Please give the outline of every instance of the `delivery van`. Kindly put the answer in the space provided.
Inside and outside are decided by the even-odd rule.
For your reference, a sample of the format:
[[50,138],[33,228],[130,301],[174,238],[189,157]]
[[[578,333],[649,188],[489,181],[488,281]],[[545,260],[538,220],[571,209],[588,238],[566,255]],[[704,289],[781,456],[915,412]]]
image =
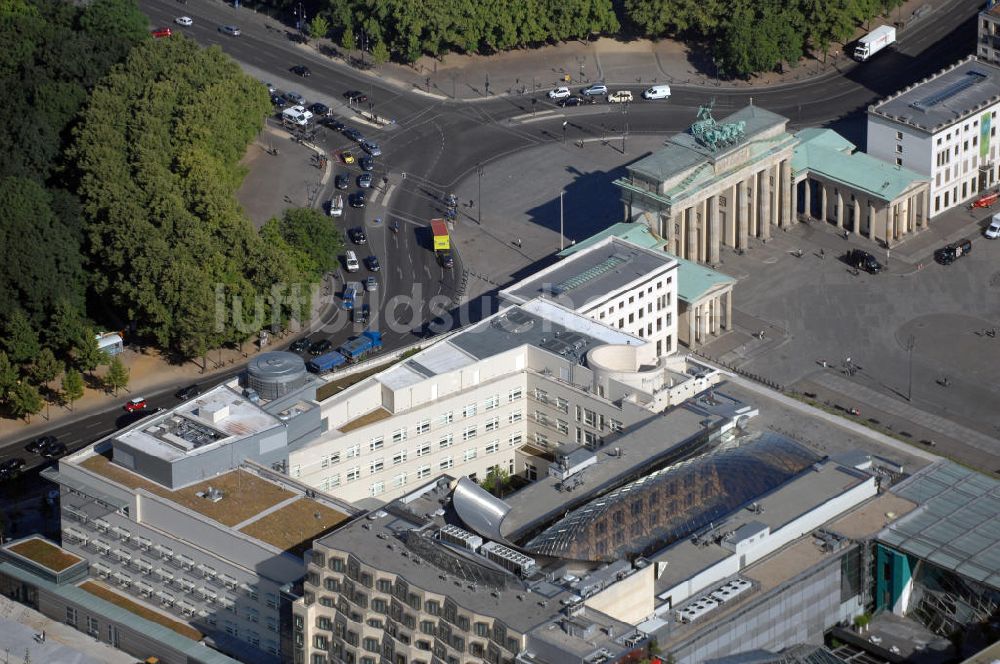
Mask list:
[[984,232],[985,237],[989,239],[995,239],[1000,238],[1000,213],[994,214],[988,226]]
[[671,96],[670,86],[664,84],[662,85],[655,85],[646,90],[642,93],[642,97],[648,100],[665,99]]
[[348,250],[345,255],[345,265],[348,272],[355,272],[360,269],[359,264],[356,253],[352,250]]

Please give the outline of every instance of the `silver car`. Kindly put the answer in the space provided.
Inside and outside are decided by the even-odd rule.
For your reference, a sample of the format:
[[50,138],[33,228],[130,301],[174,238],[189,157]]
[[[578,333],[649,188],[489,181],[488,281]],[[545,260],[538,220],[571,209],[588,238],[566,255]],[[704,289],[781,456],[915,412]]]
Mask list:
[[378,282],[377,278],[373,276],[369,276],[365,282],[365,289],[370,292],[378,290]]

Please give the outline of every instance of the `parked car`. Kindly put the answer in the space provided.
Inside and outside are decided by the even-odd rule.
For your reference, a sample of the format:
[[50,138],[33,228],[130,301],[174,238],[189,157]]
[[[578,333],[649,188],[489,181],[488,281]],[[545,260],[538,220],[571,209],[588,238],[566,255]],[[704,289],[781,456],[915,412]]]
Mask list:
[[351,127],[346,127],[342,132],[344,136],[351,140],[361,143],[365,140],[363,135],[360,131],[355,128]]
[[342,195],[337,195],[328,202],[330,216],[337,217],[343,216],[344,200]]
[[629,103],[633,101],[633,96],[631,91],[627,90],[620,90],[609,94],[606,100],[610,103]]
[[366,172],[358,176],[358,186],[362,188],[370,188],[372,185],[372,173]]
[[343,151],[340,155],[343,162],[348,165],[355,163],[356,160],[352,152],[348,151]]
[[321,117],[319,121],[320,124],[338,132],[342,131],[345,127],[344,123],[330,116]]
[[271,102],[277,109],[281,109],[288,105],[288,103],[282,95],[278,94],[271,94]]
[[301,77],[307,77],[311,76],[311,71],[307,66],[301,65],[296,65],[291,68],[290,71],[295,74]]
[[241,31],[239,27],[234,25],[223,25],[218,28],[220,32],[232,36],[241,36]]
[[350,184],[350,178],[349,174],[342,173],[335,176],[335,187],[341,190],[349,188]]
[[865,251],[858,249],[852,249],[846,254],[844,259],[847,264],[854,268],[864,270],[872,274],[876,274],[880,272],[882,268],[881,264],[877,261],[873,255]]
[[365,290],[369,292],[378,290],[378,282],[377,278],[373,276],[369,276],[365,282]]
[[26,461],[22,458],[17,457],[8,459],[0,463],[0,476],[5,475],[13,475],[18,473],[26,465]]
[[439,264],[446,269],[450,269],[454,267],[454,262],[453,257],[450,251],[438,251],[437,254]]
[[316,356],[327,352],[333,348],[332,342],[328,339],[323,339],[310,343],[308,350],[310,354]]
[[1000,238],[1000,214],[994,214],[991,220],[984,232],[984,236],[989,239],[995,239]]
[[56,436],[45,435],[37,438],[31,442],[25,447],[26,451],[36,454],[40,454],[45,447],[58,442]]
[[193,21],[190,17],[186,16],[183,16],[175,18],[175,23],[185,27],[189,27],[193,25]]
[[934,257],[937,262],[943,265],[949,265],[959,258],[966,255],[971,252],[972,244],[970,240],[964,239],[941,248],[935,251]]
[[360,104],[364,103],[368,101],[368,96],[361,92],[357,90],[350,90],[344,93],[344,97],[348,100],[349,103],[356,104]]
[[330,111],[329,107],[322,103],[317,102],[310,105],[309,110],[317,117],[322,118],[329,115]]
[[155,38],[161,38],[170,37],[172,34],[171,28],[163,27],[151,31],[152,36]]
[[[349,234],[350,238],[355,244],[362,245],[366,244],[367,240],[366,234],[363,228],[359,227],[349,229]],[[358,194],[362,194],[362,192],[358,192]]]
[[360,158],[358,163],[360,167],[363,171],[369,172],[374,170],[374,160],[370,157],[366,156]]
[[582,89],[579,94],[586,96],[603,96],[608,94],[608,89],[606,85],[602,83],[596,83]]
[[374,255],[369,255],[365,260],[366,266],[369,271],[376,272],[380,271],[380,266],[379,259]]
[[200,394],[200,387],[196,384],[192,384],[182,388],[175,393],[175,397],[182,400],[190,399]]
[[67,453],[67,448],[63,443],[55,442],[45,447],[41,452],[42,456],[49,459],[61,457]]
[[145,409],[148,405],[144,397],[136,397],[125,403],[124,408],[125,411],[130,413]]
[[350,196],[350,205],[355,208],[364,208],[366,203],[364,191],[358,191]]
[[284,92],[283,98],[289,103],[295,105],[302,105],[304,102],[304,97],[300,94],[294,91]]
[[376,143],[371,141],[363,140],[360,144],[361,148],[373,157],[381,156],[382,152],[379,145]]
[[549,91],[548,94],[549,99],[561,99],[566,98],[571,96],[571,92],[568,87],[558,87]]
[[307,338],[301,338],[296,340],[290,345],[289,349],[291,352],[300,353],[308,350],[310,342]]
[[580,97],[569,97],[560,100],[556,103],[561,107],[573,107],[581,105],[583,103]]

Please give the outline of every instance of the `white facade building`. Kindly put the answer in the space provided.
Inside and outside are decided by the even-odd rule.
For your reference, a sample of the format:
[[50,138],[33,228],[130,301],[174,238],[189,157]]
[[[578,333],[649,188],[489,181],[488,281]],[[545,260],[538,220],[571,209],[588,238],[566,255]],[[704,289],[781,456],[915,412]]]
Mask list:
[[616,237],[609,237],[499,292],[505,302],[520,304],[535,298],[554,300],[580,314],[653,343],[657,357],[673,355],[677,348],[677,285],[678,261],[667,253],[644,248]]
[[534,479],[548,470],[524,456],[555,456],[582,446],[595,449],[626,428],[713,385],[719,377],[713,370],[680,357],[658,358],[652,342],[588,318],[543,298],[510,307],[321,402],[327,433],[289,454],[289,475],[354,504],[372,497],[380,502],[395,499],[415,486],[443,473],[484,479],[493,466]]
[[930,180],[929,209],[932,217],[978,196],[980,192],[995,186],[998,180],[996,125],[997,110],[1000,106],[1000,67],[970,57],[869,107],[867,127],[867,152],[873,156],[928,176]]

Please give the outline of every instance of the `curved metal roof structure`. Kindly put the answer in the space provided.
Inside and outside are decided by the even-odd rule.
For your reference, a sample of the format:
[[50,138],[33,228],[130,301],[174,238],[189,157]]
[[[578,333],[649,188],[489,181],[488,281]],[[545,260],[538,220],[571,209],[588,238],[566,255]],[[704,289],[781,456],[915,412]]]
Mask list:
[[722,448],[705,455],[662,469],[618,488],[573,511],[530,540],[523,548],[532,553],[576,560],[613,560],[650,554],[672,543],[687,537],[780,486],[819,460],[819,456],[791,440],[772,433],[766,433],[739,447]]
[[491,494],[467,477],[461,477],[455,487],[452,497],[452,505],[461,520],[471,529],[482,537],[503,543],[507,543],[506,539],[501,535],[500,526],[503,519],[511,509],[509,505]]

